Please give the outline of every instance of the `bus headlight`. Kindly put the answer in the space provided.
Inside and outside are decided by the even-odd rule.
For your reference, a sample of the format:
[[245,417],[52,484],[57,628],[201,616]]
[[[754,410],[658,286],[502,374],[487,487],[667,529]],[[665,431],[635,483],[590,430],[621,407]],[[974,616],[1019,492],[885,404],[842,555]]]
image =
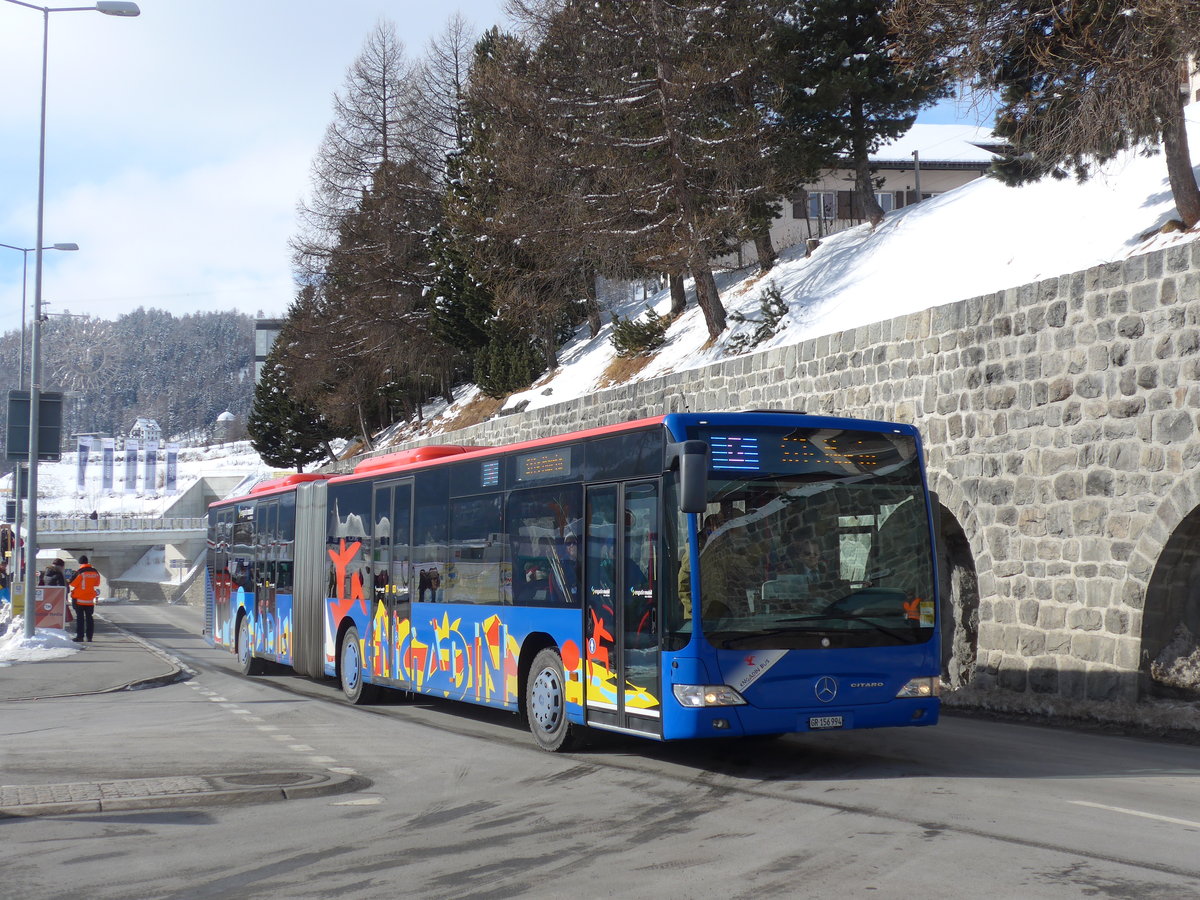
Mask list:
[[737,691],[726,685],[685,685],[677,684],[673,686],[675,697],[684,707],[695,708],[743,705],[747,703]]
[[916,678],[909,680],[897,694],[896,698],[921,698],[936,697],[940,695],[940,680],[937,676]]

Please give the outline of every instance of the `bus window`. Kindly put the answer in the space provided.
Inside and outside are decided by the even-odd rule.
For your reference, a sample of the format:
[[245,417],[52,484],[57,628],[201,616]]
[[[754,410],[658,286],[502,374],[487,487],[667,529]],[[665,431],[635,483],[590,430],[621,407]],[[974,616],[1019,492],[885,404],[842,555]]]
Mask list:
[[653,484],[638,484],[630,487],[626,492],[624,540],[624,626],[627,648],[648,648],[657,646],[657,616],[655,590],[658,547],[658,515],[657,486]]
[[450,501],[450,558],[445,587],[446,602],[486,604],[497,604],[501,597],[501,565],[505,555],[505,543],[502,539],[501,496],[497,495],[462,498]]
[[412,555],[412,565],[418,576],[417,602],[437,602],[445,599],[444,577],[446,572],[448,551],[447,540],[448,525],[447,520],[448,489],[447,472],[443,469],[419,474],[416,480]]
[[576,484],[511,492],[508,497],[505,527],[511,558],[513,604],[525,606],[577,606],[579,602],[579,541],[582,510],[582,488]]
[[371,516],[371,496],[368,484],[345,484],[331,488],[328,501],[329,527],[327,538],[329,545],[329,597],[366,599],[370,561],[368,556],[370,539],[368,529]]

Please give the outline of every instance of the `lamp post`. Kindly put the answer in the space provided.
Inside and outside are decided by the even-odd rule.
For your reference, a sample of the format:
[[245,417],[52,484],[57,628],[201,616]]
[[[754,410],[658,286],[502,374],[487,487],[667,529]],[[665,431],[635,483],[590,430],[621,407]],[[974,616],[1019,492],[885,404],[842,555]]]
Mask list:
[[[24,390],[25,386],[26,313],[27,264],[28,254],[37,248],[26,248],[0,243],[0,247],[15,250],[22,253],[23,259],[19,375],[19,390]],[[12,580],[17,581],[21,575],[21,565],[18,561],[22,546],[22,538],[21,480],[20,474],[21,464],[18,462],[14,471],[14,487],[15,509]],[[41,249],[51,249],[63,251],[76,251],[80,248],[73,242],[57,243]]]
[[[25,357],[26,343],[25,339],[26,325],[26,303],[27,269],[28,254],[37,248],[23,248],[12,245],[0,243],[0,247],[15,250],[23,254],[22,294],[21,313],[20,344],[19,390],[24,390],[25,384]],[[41,249],[45,250],[74,251],[80,250],[78,244],[73,242],[67,243],[57,243]]]
[[35,262],[35,287],[30,359],[30,421],[29,444],[29,505],[25,554],[25,583],[24,637],[33,638],[35,631],[37,524],[37,505],[41,375],[40,351],[44,230],[45,143],[49,20],[51,12],[96,11],[106,15],[132,17],[141,15],[137,3],[121,0],[99,0],[94,6],[57,8],[43,7],[19,0],[4,1],[41,12],[43,16],[43,38],[42,53]]

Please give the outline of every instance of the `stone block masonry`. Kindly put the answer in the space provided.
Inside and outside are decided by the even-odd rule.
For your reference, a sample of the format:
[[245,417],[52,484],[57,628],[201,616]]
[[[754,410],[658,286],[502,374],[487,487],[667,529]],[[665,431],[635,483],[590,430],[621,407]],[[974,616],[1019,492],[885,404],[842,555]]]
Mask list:
[[425,442],[501,444],[669,412],[774,408],[914,423],[925,440],[930,484],[940,503],[944,546],[961,545],[941,574],[948,643],[970,623],[972,659],[956,662],[977,684],[1086,700],[1133,700],[1151,690],[1150,665],[1182,624],[1200,620],[1200,581],[1191,588],[1191,566],[1200,566],[1200,529],[1195,514],[1200,498],[1200,241],[706,366],[591,393],[577,400],[497,419]]

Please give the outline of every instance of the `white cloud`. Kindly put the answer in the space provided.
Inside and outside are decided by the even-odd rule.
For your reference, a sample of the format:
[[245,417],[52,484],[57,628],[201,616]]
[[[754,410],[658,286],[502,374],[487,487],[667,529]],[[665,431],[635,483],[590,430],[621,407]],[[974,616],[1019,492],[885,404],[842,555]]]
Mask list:
[[[214,308],[282,314],[291,298],[289,238],[296,229],[295,206],[307,189],[309,165],[331,116],[330,102],[377,20],[390,19],[413,57],[442,30],[454,7],[352,0],[332,4],[306,0],[205,1],[143,0],[138,19],[118,19],[85,12],[51,14],[47,117],[45,243],[76,241],[79,253],[45,253],[44,291],[51,312],[66,309],[112,318],[138,306],[165,308],[177,314]],[[36,239],[36,195],[42,16],[35,11],[0,2],[0,83],[5,84],[5,114],[0,119],[0,243],[32,248]],[[20,320],[21,254],[0,249],[0,331],[17,328]],[[481,30],[501,20],[500,0],[469,0],[457,6]],[[30,253],[28,302],[32,305],[34,264]]]

